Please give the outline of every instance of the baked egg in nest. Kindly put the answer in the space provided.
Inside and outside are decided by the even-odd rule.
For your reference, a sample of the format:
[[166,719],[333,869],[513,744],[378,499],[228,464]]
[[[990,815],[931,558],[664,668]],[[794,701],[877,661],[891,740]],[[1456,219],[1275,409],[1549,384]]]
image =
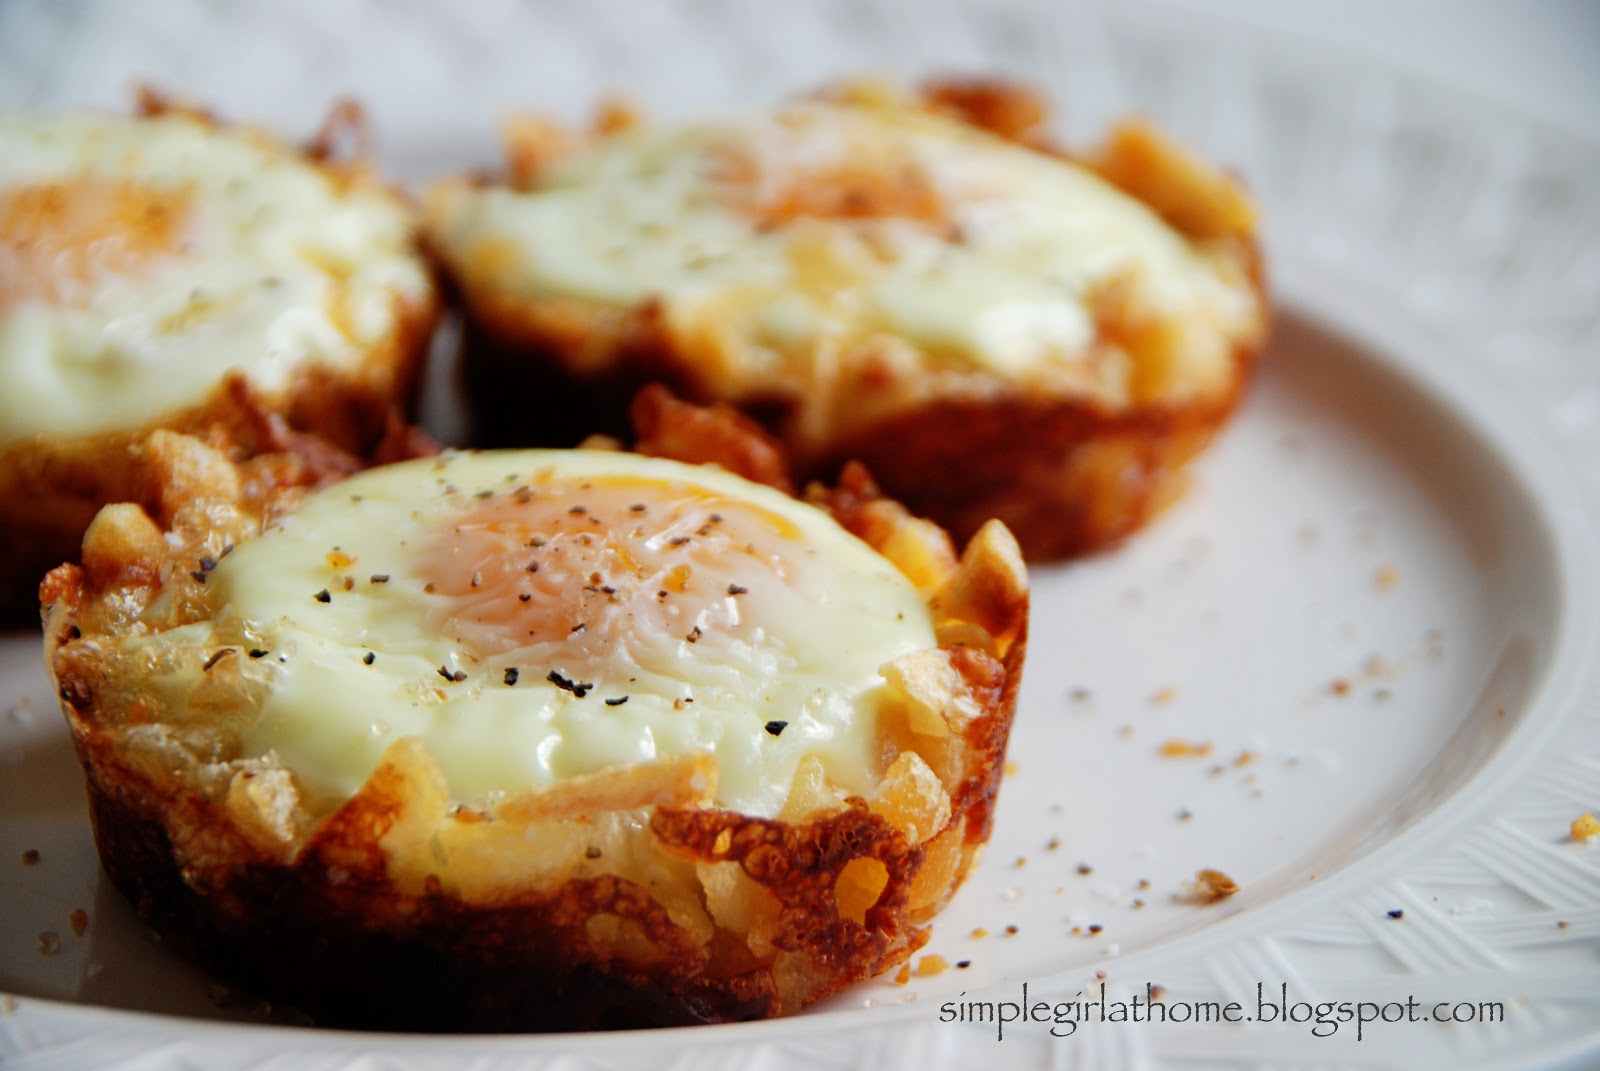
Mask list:
[[373,450],[393,412],[408,408],[421,358],[436,317],[436,299],[429,269],[415,249],[412,212],[358,160],[335,160],[334,144],[359,126],[359,113],[347,104],[336,110],[319,141],[302,150],[254,129],[223,124],[148,96],[142,114],[0,115],[0,518],[0,603],[31,604],[44,571],[73,554],[92,515],[110,501],[144,500],[145,489],[134,483],[130,446],[158,427],[191,431],[245,452],[263,448],[263,416],[361,455]]
[[[1029,92],[992,83],[938,83],[919,95],[852,86],[762,113],[650,126],[612,108],[589,134],[525,118],[508,127],[511,169],[504,184],[452,179],[432,189],[426,208],[429,240],[467,307],[467,382],[488,439],[507,444],[567,438],[617,425],[636,387],[655,380],[694,400],[731,402],[758,418],[781,439],[802,477],[830,477],[846,460],[861,459],[890,494],[966,539],[992,516],[1006,521],[1032,556],[1051,557],[1097,549],[1134,530],[1177,493],[1181,469],[1232,409],[1262,341],[1266,319],[1250,204],[1240,187],[1137,122],[1120,125],[1102,149],[1077,156],[1055,150],[1041,134],[1047,111]],[[517,401],[523,389],[571,399],[568,421],[529,418]]]
[[786,1014],[906,960],[987,839],[1025,648],[1027,592],[1019,551],[1002,524],[984,526],[958,559],[945,533],[880,496],[859,467],[804,502],[716,467],[603,450],[460,453],[382,466],[315,490],[293,460],[264,456],[236,464],[192,437],[159,431],[138,452],[164,506],[111,505],[89,527],[81,564],[61,566],[47,578],[47,658],[86,773],[97,842],[107,873],[157,931],[191,949],[218,975],[330,1025],[439,1030],[564,1029],[721,1021]]

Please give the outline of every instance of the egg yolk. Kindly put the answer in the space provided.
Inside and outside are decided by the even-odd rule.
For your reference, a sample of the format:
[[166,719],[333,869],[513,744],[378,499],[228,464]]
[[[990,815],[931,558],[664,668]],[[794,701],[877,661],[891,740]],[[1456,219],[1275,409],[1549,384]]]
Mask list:
[[719,145],[713,155],[712,177],[728,202],[753,220],[760,231],[773,230],[803,219],[871,220],[896,218],[936,225],[947,223],[950,212],[928,171],[914,160],[894,157],[889,151],[868,146],[852,146],[859,151],[845,159],[801,163],[789,158],[772,167],[746,144]]
[[187,190],[162,190],[126,181],[85,176],[64,181],[24,186],[0,191],[0,312],[19,302],[34,300],[65,307],[87,307],[99,287],[116,278],[137,277],[158,261],[179,253],[192,217],[192,194]]
[[421,557],[422,578],[436,597],[434,626],[472,658],[486,662],[518,651],[570,673],[595,673],[623,662],[651,672],[669,673],[684,641],[718,649],[759,639],[742,606],[763,584],[786,583],[798,533],[792,522],[751,503],[727,499],[700,488],[675,487],[643,479],[597,479],[575,484],[546,483],[482,501],[436,536]]

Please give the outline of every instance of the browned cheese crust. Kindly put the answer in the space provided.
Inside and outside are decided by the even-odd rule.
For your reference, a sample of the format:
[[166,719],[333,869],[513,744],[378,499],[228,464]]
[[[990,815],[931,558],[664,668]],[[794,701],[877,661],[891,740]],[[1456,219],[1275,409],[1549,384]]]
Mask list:
[[[198,436],[236,457],[282,448],[280,436],[291,431],[320,437],[338,450],[368,458],[399,420],[414,410],[423,359],[440,314],[440,302],[432,295],[420,303],[395,294],[396,327],[347,368],[321,364],[302,366],[282,390],[263,391],[238,378],[220,384],[199,404],[154,418],[141,427],[85,436],[40,436],[0,446],[0,625],[34,621],[39,581],[52,566],[76,557],[86,528],[101,506],[120,501],[152,505],[152,489],[142,482],[138,449],[154,430],[165,428]],[[325,127],[302,152],[305,159],[343,182],[371,181],[361,111],[348,101],[334,108]],[[143,90],[138,114],[148,117],[178,110],[216,125],[213,117]],[[361,153],[354,159],[337,158],[339,143],[354,140]],[[275,431],[263,423],[269,414],[281,420]]]
[[[965,540],[993,517],[1010,527],[1030,561],[1058,559],[1107,549],[1148,523],[1184,491],[1184,466],[1207,445],[1238,404],[1264,341],[1267,307],[1252,205],[1240,185],[1173,144],[1142,120],[1125,121],[1093,152],[1068,155],[1042,132],[1049,111],[1039,96],[1014,85],[984,80],[934,82],[923,89],[922,106],[1042,152],[1070,158],[1146,204],[1206,255],[1228,267],[1258,295],[1261,313],[1257,330],[1234,339],[1222,383],[1176,403],[1159,400],[1183,340],[1182,326],[1130,311],[1113,285],[1092,300],[1097,338],[1089,350],[1125,354],[1134,366],[1131,400],[1113,405],[1076,393],[1051,392],[981,368],[908,387],[871,359],[838,369],[834,395],[857,400],[866,419],[823,438],[797,427],[798,400],[775,385],[772,395],[728,398],[708,369],[707,337],[673,329],[656,301],[621,310],[571,298],[519,298],[496,291],[488,279],[474,279],[435,250],[466,311],[463,349],[464,378],[482,439],[487,443],[570,445],[589,433],[617,434],[625,425],[629,400],[641,386],[655,381],[696,402],[732,401],[780,438],[798,479],[833,479],[846,461],[862,461],[889,495]],[[548,126],[524,123],[509,130],[512,185],[535,183],[541,166],[583,140],[579,135],[557,136]],[[874,400],[904,393],[919,400],[874,416]],[[600,137],[620,126],[613,116],[596,127]]]
[[[1015,543],[999,524],[983,527],[958,559],[946,534],[880,495],[860,467],[848,467],[838,488],[812,487],[808,497],[897,565],[930,602],[941,646],[892,662],[877,728],[885,775],[870,796],[845,798],[812,759],[802,763],[782,812],[768,820],[716,808],[710,803],[711,758],[697,755],[602,770],[480,807],[452,801],[436,763],[414,738],[397,741],[359,792],[318,811],[298,794],[292,772],[241,752],[225,712],[251,680],[247,643],[209,658],[187,709],[217,707],[216,720],[169,721],[147,682],[150,665],[126,643],[208,616],[203,560],[220,556],[330,473],[290,451],[235,463],[193,438],[158,431],[135,451],[140,477],[155,489],[153,508],[109,506],[88,529],[81,565],[62,565],[46,579],[46,658],[86,774],[96,840],[107,873],[157,931],[195,953],[217,976],[332,1025],[431,1031],[569,1030],[744,1020],[791,1013],[904,961],[928,939],[927,926],[971,868],[989,833],[1023,661],[1027,616],[1026,576]],[[721,442],[727,467],[759,477],[764,444],[739,422],[655,394],[640,402],[653,452],[668,454],[674,441]]]

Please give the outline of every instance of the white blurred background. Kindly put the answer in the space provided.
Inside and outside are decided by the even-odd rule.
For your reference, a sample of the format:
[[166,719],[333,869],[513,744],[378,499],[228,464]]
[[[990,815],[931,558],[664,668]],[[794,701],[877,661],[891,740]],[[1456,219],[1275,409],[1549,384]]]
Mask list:
[[[924,9],[959,7],[1014,26],[1017,50],[1041,59],[1027,28],[1026,0],[905,2],[896,18],[861,12],[851,0],[714,0],[665,6],[646,0],[479,0],[459,4],[422,0],[288,0],[278,3],[217,0],[3,0],[0,4],[0,107],[122,106],[132,82],[144,78],[208,102],[228,114],[309,128],[331,95],[347,91],[370,102],[381,126],[487,128],[504,108],[531,103],[581,111],[599,86],[693,85],[696,62],[692,22],[746,22],[762,41],[748,64],[752,93],[816,83],[815,23],[838,25],[859,17],[864,55],[882,55],[884,37],[919,69],[963,67],[1008,48],[919,37]],[[1108,14],[1183,22],[1214,19],[1280,30],[1329,50],[1356,54],[1600,138],[1600,4],[1590,0],[1344,0],[1334,4],[1283,0],[1166,0],[1138,3],[1050,2],[1051,20],[1071,27],[1073,42],[1049,44],[1060,60],[1077,65],[1103,45]],[[603,57],[600,66],[582,63],[569,43],[575,28],[609,24],[620,31],[586,55]],[[529,102],[528,85],[565,87],[570,100]],[[833,71],[858,71],[860,57],[832,55]],[[484,105],[477,115],[460,114],[459,103],[467,97]],[[654,51],[638,51],[638,40],[660,43]]]

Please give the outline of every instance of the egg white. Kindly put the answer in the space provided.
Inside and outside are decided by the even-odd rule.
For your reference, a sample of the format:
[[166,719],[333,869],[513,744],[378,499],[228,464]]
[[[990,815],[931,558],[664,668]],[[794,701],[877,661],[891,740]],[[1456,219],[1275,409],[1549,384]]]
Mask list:
[[[239,730],[246,754],[275,754],[313,792],[347,795],[365,779],[386,747],[399,736],[418,736],[440,763],[456,797],[472,800],[544,785],[609,766],[704,750],[716,756],[719,805],[768,816],[782,807],[801,757],[816,755],[835,785],[866,794],[880,777],[876,715],[883,686],[880,666],[906,653],[936,646],[928,609],[913,587],[890,563],[812,506],[715,469],[610,452],[522,451],[454,455],[374,469],[316,494],[263,534],[225,556],[208,578],[207,590],[229,635],[248,635],[254,669],[267,681],[256,715]],[[509,496],[620,476],[635,481],[652,512],[628,517],[627,523],[649,526],[676,494],[747,503],[781,521],[694,572],[691,583],[704,594],[699,616],[679,616],[664,596],[659,617],[629,621],[618,643],[598,655],[557,643],[477,652],[438,622],[451,613],[445,594],[428,590],[430,567],[421,555],[438,554],[463,516]],[[552,671],[585,693],[547,680]],[[576,607],[580,592],[564,590]]]
[[[1109,280],[1134,277],[1149,308],[1226,330],[1257,315],[1254,296],[1145,206],[1083,167],[916,109],[806,102],[780,111],[691,124],[651,126],[607,138],[552,163],[531,190],[452,184],[436,189],[429,211],[456,270],[480,287],[517,298],[560,297],[623,306],[659,299],[671,323],[711,314],[723,336],[736,339],[717,371],[716,388],[733,396],[790,380],[803,384],[841,343],[867,338],[875,360],[980,370],[1013,380],[1077,376],[1096,334],[1091,292]],[[942,219],[808,217],[764,229],[727,196],[717,174],[731,151],[760,161],[757,197],[788,176],[850,165],[888,175],[910,168],[932,185],[947,213]],[[1213,388],[1230,374],[1226,347],[1195,347],[1182,389],[1198,393]]]
[[[265,391],[280,389],[308,361],[351,368],[398,327],[397,299],[424,301],[431,285],[425,267],[411,248],[412,226],[402,202],[370,182],[340,183],[293,152],[247,131],[213,127],[183,114],[137,119],[90,114],[50,118],[0,115],[0,198],[34,187],[87,179],[132,183],[190,199],[178,246],[123,275],[111,271],[65,300],[25,299],[0,308],[0,445],[38,435],[79,435],[136,428],[203,399],[230,368],[241,368]],[[8,259],[19,256],[0,234],[0,273],[22,270]]]

